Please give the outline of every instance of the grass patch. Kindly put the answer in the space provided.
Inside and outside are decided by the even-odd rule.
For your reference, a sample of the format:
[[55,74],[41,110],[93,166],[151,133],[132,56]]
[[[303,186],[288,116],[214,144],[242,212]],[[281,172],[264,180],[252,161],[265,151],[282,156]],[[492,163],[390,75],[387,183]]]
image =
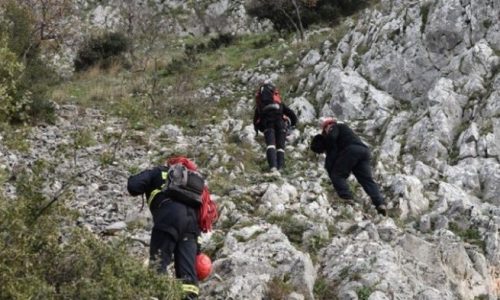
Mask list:
[[[218,86],[225,82],[235,82],[233,72],[242,69],[253,69],[265,58],[285,64],[288,71],[293,70],[297,62],[297,54],[320,45],[327,39],[335,43],[343,37],[347,31],[346,25],[340,25],[331,30],[321,31],[311,36],[308,41],[303,41],[284,47],[284,42],[276,34],[270,33],[246,35],[229,39],[223,36],[209,39],[196,40],[189,38],[174,40],[166,46],[163,52],[156,52],[147,57],[137,59],[135,67],[126,70],[118,64],[105,70],[93,66],[84,72],[79,73],[71,80],[60,83],[51,89],[52,99],[61,104],[73,104],[100,109],[117,116],[127,119],[130,127],[136,129],[155,128],[167,121],[186,128],[198,128],[208,124],[221,117],[224,109],[230,109],[240,94],[248,96],[249,92],[234,91],[228,95],[215,90],[214,95],[223,96],[219,100],[200,98],[199,90],[208,86]],[[300,79],[290,72],[286,72],[280,80],[281,86],[297,86]],[[290,90],[282,92],[284,98],[288,97]],[[223,84],[221,88],[227,88],[227,84]]]
[[479,231],[477,228],[464,228],[460,226],[455,222],[450,222],[449,225],[449,229],[462,239],[464,241],[473,245],[477,246],[484,251],[485,251],[486,247],[486,244],[484,240],[483,240]]
[[82,130],[76,131],[71,133],[71,137],[73,138],[73,143],[75,147],[75,148],[79,149],[80,148],[84,148],[92,146],[96,144],[96,141],[92,130],[91,130],[87,128]]
[[211,240],[208,247],[201,249],[204,253],[213,259],[217,257],[217,253],[222,249],[224,245],[225,237],[224,233],[223,233],[219,231],[215,231],[213,235],[211,236]]
[[337,300],[338,298],[338,293],[337,289],[339,284],[335,281],[329,281],[325,278],[317,278],[314,284],[313,291],[316,300]]
[[426,25],[427,25],[428,18],[430,11],[431,3],[427,3],[421,6],[421,21],[422,21],[420,29],[421,33],[424,33]]
[[28,137],[31,131],[31,127],[22,126],[10,125],[6,123],[0,123],[0,129],[2,140],[1,139],[2,144],[6,146],[9,150],[16,150],[22,153],[27,153],[30,148]]
[[357,46],[356,51],[356,53],[360,56],[362,56],[367,53],[370,49],[370,46],[365,43],[361,43]]
[[293,218],[293,214],[289,212],[283,215],[274,215],[267,218],[269,223],[278,225],[282,229],[283,233],[287,236],[290,242],[302,248],[303,241],[302,237],[304,232],[308,229],[308,225],[304,223],[299,222]]
[[273,300],[277,300],[286,299],[289,294],[293,291],[293,287],[291,283],[288,282],[287,278],[283,278],[275,277],[270,281],[268,282],[267,295],[266,299]]
[[370,287],[362,287],[356,291],[358,296],[359,300],[368,300],[369,296],[373,293],[373,289]]
[[[231,143],[227,143],[225,149],[228,155],[231,157],[237,158],[230,161],[224,166],[229,169],[233,169],[241,165],[245,168],[245,173],[260,173],[264,170],[262,168],[268,164],[262,159],[260,159],[260,155],[249,145],[245,144],[240,141]],[[264,161],[264,163],[261,162]]]

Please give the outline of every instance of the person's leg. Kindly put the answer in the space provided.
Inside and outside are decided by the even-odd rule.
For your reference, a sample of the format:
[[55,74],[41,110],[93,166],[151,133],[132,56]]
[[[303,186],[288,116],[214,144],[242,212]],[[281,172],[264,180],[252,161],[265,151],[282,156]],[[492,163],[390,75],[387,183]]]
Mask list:
[[356,149],[362,153],[362,157],[353,168],[352,171],[357,180],[371,199],[373,204],[377,207],[384,204],[384,200],[379,190],[378,186],[375,182],[373,178],[371,169],[370,164],[370,158],[369,149]]
[[347,179],[349,176],[353,167],[357,162],[358,158],[350,153],[349,149],[346,149],[340,153],[333,166],[332,170],[329,170],[329,175],[332,183],[339,197],[346,199],[352,199],[353,197],[349,187],[347,183]]
[[150,245],[150,266],[155,269],[159,273],[165,273],[170,262],[176,245],[175,239],[168,233],[158,229],[153,229],[152,231]]
[[284,168],[285,162],[285,150],[286,132],[285,123],[281,120],[277,122],[276,129],[276,136],[277,158],[277,169],[279,170]]
[[183,299],[190,300],[195,299],[199,296],[198,279],[195,263],[197,254],[199,250],[198,240],[199,232],[197,212],[194,208],[187,208],[185,215],[186,225],[181,231],[182,233],[182,237],[178,242],[174,252],[175,266],[175,271],[176,277],[182,281]]
[[188,220],[186,210],[186,206],[175,201],[165,201],[160,208],[153,212],[154,225],[151,236],[150,251],[150,261],[155,268],[161,273],[165,272],[168,265],[170,264],[174,250],[188,223]]
[[275,129],[271,126],[272,124],[266,128],[264,132],[264,135],[267,148],[266,149],[266,155],[268,163],[270,169],[277,168],[277,161],[276,146]]
[[174,256],[175,260],[175,269],[176,277],[182,280],[182,284],[183,292],[187,300],[188,299],[196,299],[199,293],[198,284],[198,280],[196,271],[195,266],[195,261],[197,252],[197,248],[196,237],[194,234],[189,234],[179,241],[176,248]]

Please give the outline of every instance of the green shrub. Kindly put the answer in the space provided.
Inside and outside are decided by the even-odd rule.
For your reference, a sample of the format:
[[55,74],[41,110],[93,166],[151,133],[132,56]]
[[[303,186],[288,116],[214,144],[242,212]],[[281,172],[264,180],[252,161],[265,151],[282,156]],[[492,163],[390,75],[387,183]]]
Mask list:
[[22,75],[19,87],[23,91],[29,91],[31,100],[29,106],[25,108],[29,119],[34,122],[39,121],[45,121],[53,124],[55,121],[55,110],[53,105],[49,99],[49,87],[53,86],[59,81],[59,77],[52,68],[50,68],[38,55],[27,61],[25,70]]
[[113,244],[105,244],[86,229],[74,227],[75,217],[63,206],[54,204],[37,217],[41,209],[47,204],[47,199],[41,192],[45,184],[44,174],[51,171],[45,162],[37,162],[33,168],[33,173],[23,173],[18,176],[17,187],[18,197],[13,201],[0,196],[0,274],[0,286],[2,286],[1,299],[150,299],[154,297],[161,299],[180,299],[180,287],[175,281],[155,273],[151,270],[143,267],[140,262],[127,254],[127,240],[118,240]]
[[284,234],[288,237],[289,241],[297,245],[301,246],[303,242],[302,236],[304,232],[308,229],[308,225],[302,222],[298,222],[298,220],[294,220],[292,214],[288,213],[283,215],[273,215],[268,218],[269,223],[275,224],[281,227]]
[[485,251],[486,247],[486,244],[481,235],[480,231],[476,228],[471,227],[467,226],[461,226],[457,223],[453,221],[449,223],[449,229],[453,232],[458,236],[464,240],[462,241],[478,246],[481,250]]
[[[336,24],[342,16],[346,16],[351,15],[364,8],[370,4],[370,0],[313,0],[309,1],[296,1],[300,12],[300,20],[305,29],[314,24],[323,23]],[[291,32],[296,30],[295,26],[299,23],[299,19],[297,15],[295,7],[291,1],[272,2],[261,0],[252,0],[247,5],[247,10],[250,15],[262,19],[269,19],[277,30]]]
[[116,62],[122,62],[123,60],[122,54],[128,50],[130,45],[130,42],[125,35],[119,32],[108,32],[101,35],[93,37],[86,41],[78,52],[74,64],[76,71],[82,71],[94,66],[98,66],[104,69],[108,68]]
[[55,83],[58,79],[54,71],[47,66],[40,58],[40,42],[34,33],[34,22],[28,9],[13,1],[7,1],[0,4],[0,50],[1,54],[0,65],[0,91],[3,113],[8,115],[0,116],[0,121],[14,123],[30,121],[45,121],[52,122],[54,118],[54,109],[47,97],[48,87]]
[[19,56],[24,56],[24,54],[32,56],[36,51],[36,47],[31,47],[37,42],[32,38],[33,26],[34,21],[28,10],[24,8],[12,0],[8,0],[0,4],[0,12],[3,18],[0,18],[0,23],[1,31],[7,39],[9,49]]
[[29,94],[22,94],[18,91],[18,87],[21,74],[24,70],[24,65],[18,61],[16,55],[6,47],[6,39],[0,39],[0,116],[0,121],[9,122],[14,118],[24,118],[24,112],[23,107],[30,103]]
[[336,281],[332,281],[326,278],[318,277],[320,278],[317,278],[314,284],[313,292],[314,292],[315,299],[322,300],[333,300],[338,299],[338,284]]
[[372,288],[370,287],[363,286],[357,290],[357,293],[359,300],[367,300],[369,297],[373,292]]
[[173,58],[171,62],[169,63],[161,73],[161,74],[165,76],[178,74],[189,70],[195,67],[200,63],[200,59],[198,54],[203,53],[207,53],[215,51],[222,47],[226,47],[230,45],[235,41],[235,37],[230,34],[219,34],[216,36],[211,38],[206,42],[200,42],[193,44],[186,44],[184,47],[184,55],[178,58]]
[[235,41],[235,36],[230,34],[220,34],[215,37],[211,38],[208,42],[208,43],[207,47],[212,50],[216,50],[222,47],[224,47],[228,46],[233,43],[234,39]]

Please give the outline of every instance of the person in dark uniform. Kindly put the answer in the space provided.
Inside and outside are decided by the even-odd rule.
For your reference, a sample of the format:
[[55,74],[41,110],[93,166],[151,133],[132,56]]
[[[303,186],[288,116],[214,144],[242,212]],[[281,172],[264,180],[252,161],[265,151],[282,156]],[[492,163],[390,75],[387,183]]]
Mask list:
[[277,88],[267,79],[259,88],[256,95],[256,106],[253,119],[254,128],[256,132],[263,131],[267,148],[266,149],[266,156],[269,167],[271,171],[280,170],[284,168],[285,160],[285,144],[288,127],[292,127],[296,125],[298,119],[294,112],[282,102]]
[[133,196],[145,194],[148,200],[148,204],[153,217],[154,224],[151,235],[150,250],[150,264],[156,268],[159,273],[165,273],[173,255],[174,259],[175,274],[183,283],[184,299],[196,299],[199,293],[197,273],[195,267],[196,256],[199,252],[198,238],[200,234],[200,229],[198,217],[199,209],[182,202],[166,193],[163,188],[169,175],[169,165],[181,164],[190,170],[196,171],[196,165],[185,157],[175,157],[168,160],[165,165],[146,170],[129,177],[127,187],[129,193]]
[[313,137],[311,144],[311,150],[318,154],[326,152],[325,167],[332,183],[339,197],[346,199],[353,199],[352,194],[347,183],[347,179],[352,171],[357,180],[371,199],[378,213],[385,216],[386,214],[386,205],[377,185],[373,179],[370,163],[371,155],[369,149],[353,131],[345,124],[337,121],[333,118],[326,118],[321,123],[322,133]]

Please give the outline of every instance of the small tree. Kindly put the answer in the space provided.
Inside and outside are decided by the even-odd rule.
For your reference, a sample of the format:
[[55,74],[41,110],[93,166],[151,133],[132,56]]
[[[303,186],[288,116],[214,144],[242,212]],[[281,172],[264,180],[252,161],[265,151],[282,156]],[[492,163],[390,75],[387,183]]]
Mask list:
[[54,72],[40,59],[40,41],[38,35],[34,34],[35,30],[34,20],[28,8],[12,0],[0,2],[0,37],[3,54],[2,65],[3,71],[7,74],[2,81],[5,93],[9,94],[9,97],[3,97],[2,101],[10,104],[2,107],[4,112],[10,115],[1,119],[4,121],[13,122],[21,122],[38,120],[51,121],[53,117],[53,107],[47,99],[46,94],[49,85],[53,84],[57,79]]
[[370,2],[370,0],[278,0],[274,1],[256,0],[250,0],[247,9],[249,14],[260,19],[269,19],[274,25],[277,30],[285,30],[290,31],[294,30],[303,38],[304,28],[308,28],[311,24],[322,23],[334,24],[338,21],[339,17],[350,15],[366,7]]
[[302,40],[304,37],[304,27],[302,22],[301,13],[303,3],[298,3],[297,0],[278,0],[274,1],[258,0],[253,0],[248,4],[247,9],[250,15],[254,15],[261,19],[270,19],[273,23],[277,30],[288,30],[292,26]]
[[7,47],[7,43],[5,38],[0,37],[0,121],[5,122],[11,122],[15,120],[23,120],[27,118],[24,112],[24,107],[30,103],[29,93],[24,93],[18,90],[18,85],[24,69],[24,65],[17,60],[17,56]]
[[110,66],[114,60],[118,60],[121,58],[121,54],[125,52],[129,47],[129,39],[124,34],[117,32],[108,32],[98,36],[92,37],[87,41],[85,42],[78,52],[74,63],[76,71],[82,71],[92,66],[97,65],[103,68],[106,68]]
[[63,30],[60,22],[73,13],[73,6],[72,1],[68,0],[19,0],[18,3],[23,6],[29,9],[34,20],[34,34],[38,35],[40,41],[51,39],[61,39]]

